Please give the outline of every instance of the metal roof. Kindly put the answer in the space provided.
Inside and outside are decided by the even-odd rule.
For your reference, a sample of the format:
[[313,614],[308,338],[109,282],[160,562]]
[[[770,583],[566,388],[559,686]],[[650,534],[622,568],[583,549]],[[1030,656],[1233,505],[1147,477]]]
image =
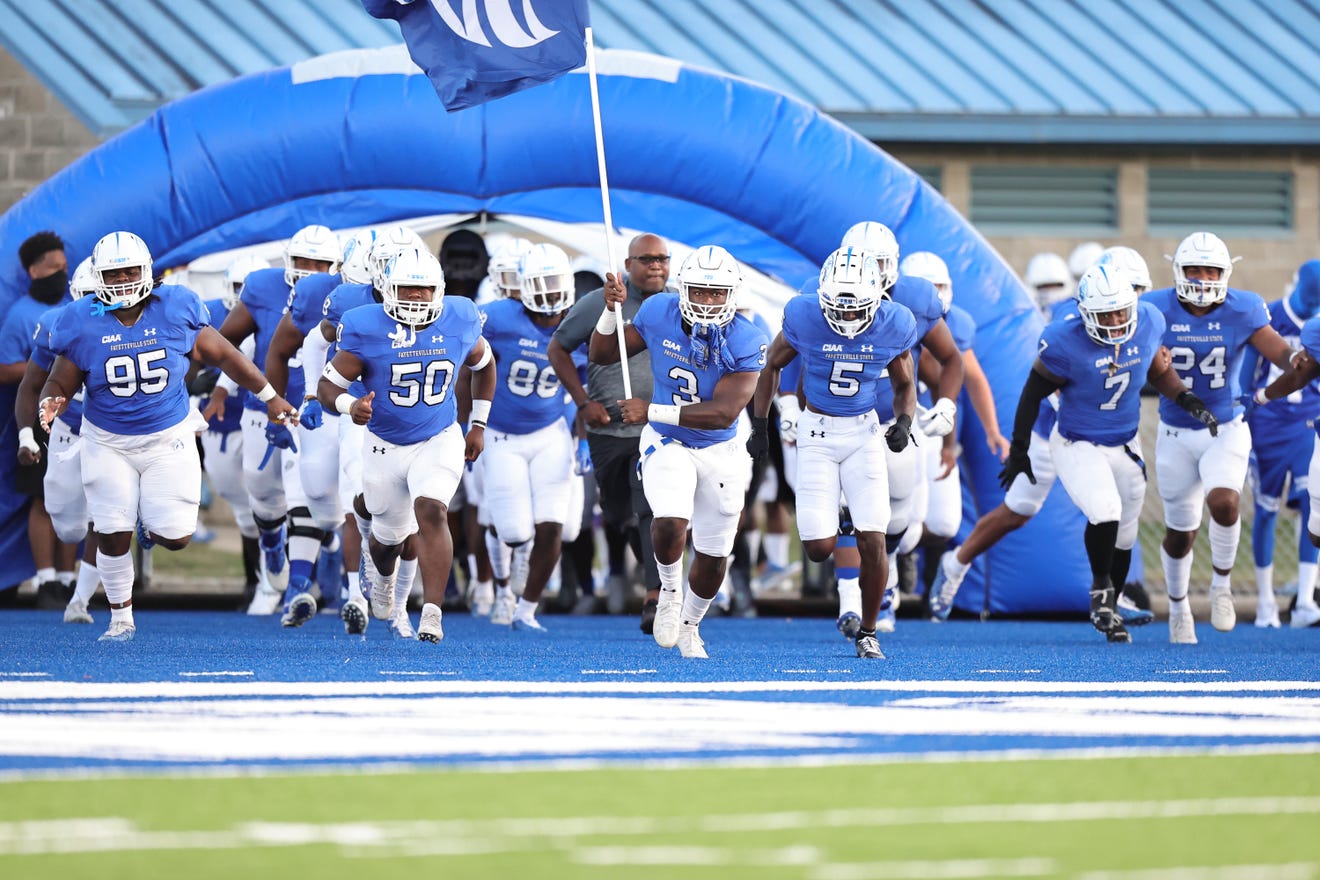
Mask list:
[[[759,81],[816,105],[878,141],[1293,144],[1320,142],[1320,0],[591,0],[592,23],[600,46],[652,52]],[[0,43],[29,68],[97,134],[109,134],[136,122],[160,104],[205,85],[336,50],[398,43],[398,27],[369,17],[357,0],[0,0]]]

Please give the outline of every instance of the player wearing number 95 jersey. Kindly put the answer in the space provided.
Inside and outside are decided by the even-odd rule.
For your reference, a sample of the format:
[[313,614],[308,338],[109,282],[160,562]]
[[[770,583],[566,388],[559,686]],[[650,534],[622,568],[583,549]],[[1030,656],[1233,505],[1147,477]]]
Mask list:
[[[344,313],[338,329],[338,350],[317,386],[321,403],[368,427],[363,446],[363,501],[372,521],[369,548],[376,570],[371,587],[372,614],[381,619],[393,618],[398,564],[406,540],[418,532],[417,560],[425,599],[417,638],[434,643],[443,639],[440,608],[454,553],[446,513],[458,484],[465,460],[474,461],[481,452],[496,377],[490,350],[481,335],[481,322],[474,303],[461,297],[444,298],[444,279],[438,259],[424,248],[406,248],[391,258],[382,275],[383,303],[359,306]],[[471,424],[465,439],[458,425],[453,385],[462,364],[472,368]],[[347,390],[359,377],[367,392],[355,398]]]
[[86,297],[64,309],[51,328],[50,349],[59,355],[51,367],[39,409],[43,427],[60,414],[81,385],[86,389],[82,434],[82,472],[88,511],[97,531],[97,566],[113,613],[104,641],[128,641],[136,634],[132,613],[133,562],[129,550],[134,529],[140,519],[144,535],[172,551],[188,544],[197,521],[201,474],[194,433],[206,426],[189,399],[185,376],[192,359],[220,369],[265,403],[268,419],[296,423],[296,410],[276,394],[254,364],[209,326],[208,311],[194,292],[180,286],[153,287],[151,254],[141,239],[131,233],[117,231],[99,240],[92,252],[95,297]]
[[1145,467],[1137,437],[1140,415],[1139,389],[1146,380],[1215,433],[1217,419],[1170,368],[1168,354],[1160,345],[1166,324],[1159,310],[1138,296],[1127,273],[1111,265],[1098,264],[1084,274],[1077,289],[1080,320],[1056,320],[1042,332],[1038,354],[1017,407],[1010,453],[999,479],[1006,490],[1020,473],[1035,482],[1027,446],[1043,400],[1056,389],[1060,394],[1058,419],[1049,441],[1058,476],[1073,501],[1087,518],[1085,545],[1092,572],[1091,623],[1112,642],[1132,641],[1116,610],[1117,592],[1126,580],[1146,486]]
[[[645,425],[639,441],[643,489],[653,513],[652,536],[661,584],[653,634],[661,648],[678,646],[683,657],[707,657],[697,628],[720,586],[741,515],[751,469],[747,453],[735,436],[737,419],[752,397],[769,341],[751,321],[737,313],[737,293],[743,282],[738,262],[722,247],[704,245],[688,255],[677,275],[679,294],[658,293],[646,299],[624,332],[628,357],[647,349],[653,376],[652,401],[633,398],[619,402],[624,423]],[[617,275],[610,273],[604,288],[605,309],[590,340],[589,356],[594,363],[615,363],[620,357],[615,304],[624,303],[627,292]],[[690,523],[694,553],[686,599],[682,590],[682,558]]]
[[1197,420],[1167,401],[1161,401],[1156,463],[1160,495],[1163,501],[1166,531],[1160,553],[1170,601],[1170,640],[1175,643],[1196,643],[1194,624],[1187,598],[1192,562],[1192,546],[1201,522],[1203,498],[1210,508],[1209,538],[1213,570],[1210,592],[1212,625],[1223,632],[1233,629],[1236,620],[1229,580],[1240,537],[1239,496],[1247,475],[1251,445],[1250,432],[1236,399],[1240,396],[1240,368],[1246,346],[1251,345],[1267,360],[1286,370],[1292,353],[1286,341],[1271,327],[1269,313],[1260,295],[1227,286],[1234,265],[1225,243],[1209,232],[1196,232],[1182,240],[1173,257],[1174,287],[1151,292],[1143,299],[1159,309],[1168,325],[1162,342],[1171,352],[1172,367],[1185,384],[1202,399],[1221,425],[1215,437]]

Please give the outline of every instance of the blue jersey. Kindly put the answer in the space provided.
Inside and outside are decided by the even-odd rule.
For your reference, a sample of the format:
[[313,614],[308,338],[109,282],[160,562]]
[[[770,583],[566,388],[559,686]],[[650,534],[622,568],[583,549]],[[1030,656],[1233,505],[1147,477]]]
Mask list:
[[446,298],[440,316],[430,325],[412,332],[387,315],[382,305],[372,304],[352,309],[344,315],[338,330],[339,348],[357,357],[363,364],[362,381],[368,391],[375,393],[369,430],[381,439],[400,445],[412,445],[429,439],[456,422],[456,403],[451,389],[460,369],[481,336],[481,322],[474,303],[461,297]]
[[[1189,390],[1196,394],[1221,423],[1228,422],[1243,410],[1236,402],[1241,393],[1240,384],[1241,361],[1250,336],[1270,322],[1270,316],[1261,297],[1255,293],[1229,288],[1224,302],[1205,315],[1195,317],[1178,298],[1173,288],[1164,288],[1145,295],[1141,301],[1150,303],[1163,313],[1167,328],[1163,343],[1170,350],[1172,366]],[[1202,423],[1167,398],[1160,397],[1160,420],[1173,427],[1203,429]]]
[[[240,396],[226,396],[222,412],[208,422],[209,430],[224,433],[229,433],[241,429],[241,418],[243,407]],[[221,326],[228,314],[223,298],[217,298],[204,302],[214,326]],[[203,411],[209,403],[209,397],[200,402]],[[202,369],[215,373],[219,372],[217,368],[203,367]]]
[[[908,308],[915,318],[917,331],[916,338],[919,343],[944,316],[943,306],[934,285],[924,279],[913,276],[900,276],[889,292],[891,300]],[[876,383],[875,409],[881,422],[887,422],[895,419],[892,386],[887,382]],[[914,376],[916,361],[914,356]]]
[[1052,304],[1049,308],[1049,322],[1051,323],[1070,316],[1078,317],[1077,304],[1077,300],[1073,297],[1068,297]]
[[192,406],[185,379],[198,332],[211,322],[206,308],[195,292],[180,286],[162,285],[146,300],[140,315],[131,328],[122,325],[113,311],[94,316],[95,297],[86,297],[58,313],[49,338],[52,350],[68,359],[83,372],[86,392],[84,419],[99,428],[120,435],[150,435],[183,422]]
[[[50,331],[58,315],[69,303],[65,303],[48,309],[39,316],[33,335],[30,360],[40,368],[48,373],[56,357],[55,353],[50,346]],[[80,432],[82,420],[85,391],[81,388],[69,401],[66,410],[59,417],[75,435]]]
[[1060,394],[1057,429],[1064,438],[1107,446],[1121,446],[1136,436],[1140,418],[1140,392],[1153,359],[1161,348],[1166,325],[1161,311],[1143,297],[1138,303],[1138,315],[1134,336],[1121,346],[1100,345],[1088,335],[1083,320],[1055,321],[1045,328],[1039,343],[1039,358],[1046,368],[1065,382]]
[[0,328],[0,363],[15,363],[27,361],[31,356],[35,330],[39,319],[49,310],[71,302],[71,298],[67,297],[54,306],[40,302],[27,295],[23,295],[14,300],[8,307],[8,311]]
[[[242,291],[242,301],[251,315],[256,326],[253,361],[264,373],[266,356],[276,329],[284,313],[288,308],[293,292],[285,282],[283,268],[267,268],[254,271],[247,276]],[[291,401],[301,401],[304,396],[304,380],[300,369],[290,369],[288,382],[284,398]],[[266,405],[256,399],[254,394],[244,390],[242,396],[244,409],[266,412]]]
[[[633,319],[633,325],[646,343],[650,358],[653,377],[652,402],[667,405],[687,405],[710,399],[719,380],[726,374],[740,372],[758,372],[764,365],[768,339],[748,318],[738,315],[722,329],[733,364],[732,369],[727,369],[713,353],[704,367],[696,367],[691,358],[691,339],[679,311],[678,293],[659,293],[646,298]],[[694,448],[702,448],[731,439],[736,431],[736,424],[723,429],[704,430],[653,422],[650,426],[660,434]]]
[[315,273],[298,280],[294,287],[289,304],[289,313],[293,324],[304,337],[319,325],[324,316],[330,295],[342,283],[339,274]]
[[[337,327],[347,312],[360,306],[379,303],[375,296],[373,284],[341,283],[331,290],[322,303],[322,319],[329,322]],[[358,398],[367,391],[360,381],[354,381],[346,392]],[[337,342],[332,342],[327,352],[327,363],[333,360],[334,353],[338,350]]]
[[[1258,447],[1271,439],[1270,429],[1313,422],[1320,414],[1320,380],[1314,380],[1286,397],[1270,402],[1268,406],[1258,407],[1251,412],[1250,419],[1253,426],[1253,445]],[[1293,350],[1301,348],[1303,327],[1307,322],[1296,316],[1287,297],[1269,304],[1270,324]],[[1279,377],[1283,371],[1262,357],[1256,359],[1254,371],[1247,379],[1251,390],[1263,388]]]
[[976,331],[975,319],[964,309],[952,304],[944,317],[956,346],[961,353],[973,349]]
[[808,405],[815,411],[833,416],[857,416],[874,409],[875,384],[886,384],[888,364],[897,356],[910,350],[916,340],[916,321],[910,310],[893,302],[882,301],[870,326],[853,338],[844,337],[831,329],[822,312],[817,296],[802,295],[790,299],[785,308],[782,332],[787,342],[798,352],[803,364],[803,388]]
[[564,415],[562,386],[548,358],[547,346],[556,328],[539,326],[518,299],[500,299],[480,307],[483,324],[482,334],[490,345],[496,361],[497,381],[488,426],[491,430],[515,434],[527,434],[548,426]]

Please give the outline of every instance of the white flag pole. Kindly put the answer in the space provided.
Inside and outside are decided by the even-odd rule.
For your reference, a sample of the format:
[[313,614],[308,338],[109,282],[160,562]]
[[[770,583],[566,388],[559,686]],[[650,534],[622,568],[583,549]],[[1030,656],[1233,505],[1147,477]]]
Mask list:
[[[592,28],[588,26],[585,30],[586,50],[594,128],[604,220],[608,269],[619,275],[620,270],[615,260],[612,215],[609,193],[599,100]],[[632,397],[624,323],[621,304],[616,306],[616,326],[625,399]]]

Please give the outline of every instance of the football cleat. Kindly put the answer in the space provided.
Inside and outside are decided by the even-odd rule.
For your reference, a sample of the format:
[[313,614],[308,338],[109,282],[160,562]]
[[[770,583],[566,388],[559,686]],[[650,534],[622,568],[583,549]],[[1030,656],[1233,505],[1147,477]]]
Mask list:
[[1308,628],[1320,624],[1320,606],[1299,604],[1292,611],[1290,623],[1290,628]]
[[547,632],[546,628],[535,618],[523,618],[515,616],[510,627],[515,631],[541,633],[543,634]]
[[106,632],[99,637],[97,641],[104,642],[124,642],[131,641],[135,635],[135,626],[132,622],[126,621],[112,621]]
[[422,642],[439,643],[444,637],[442,625],[442,611],[438,605],[428,603],[423,606],[417,638]]
[[885,659],[884,655],[881,650],[877,639],[875,633],[865,634],[859,634],[855,641],[856,654],[858,658],[869,659]]
[[890,633],[894,632],[896,627],[896,614],[892,604],[889,608],[881,610],[877,617],[876,632]]
[[1169,609],[1169,622],[1170,644],[1197,644],[1194,620],[1188,601],[1185,596],[1182,600],[1170,600]]
[[317,606],[316,601],[310,594],[310,581],[305,578],[297,578],[290,581],[284,595],[284,612],[281,618],[281,626],[288,628],[300,627],[316,614]]
[[63,622],[67,624],[90,624],[95,622],[88,611],[87,605],[81,602],[75,597],[68,604],[65,608],[63,616]]
[[946,621],[951,613],[957,593],[965,576],[965,571],[961,574],[954,574],[951,570],[951,563],[957,562],[952,555],[955,551],[948,551],[940,559],[937,565],[935,578],[930,589],[929,605],[932,621]]
[[1091,610],[1090,618],[1094,628],[1105,635],[1108,642],[1129,643],[1131,639],[1115,606],[1115,590],[1111,587],[1103,589],[1094,589],[1090,590]]
[[389,628],[391,633],[396,639],[411,640],[417,638],[406,610],[396,614],[390,621]]
[[492,583],[488,582],[474,583],[469,599],[469,607],[473,616],[483,617],[491,614],[494,601],[494,588]]
[[517,600],[511,592],[503,596],[499,595],[495,597],[489,619],[493,625],[502,626],[512,626],[516,609]]
[[643,634],[653,635],[655,620],[658,608],[658,600],[653,599],[646,600],[641,611],[640,628]]
[[704,646],[704,642],[700,637],[697,625],[680,625],[677,643],[681,656],[685,658],[700,659],[709,659]]
[[281,606],[282,594],[270,584],[266,577],[261,578],[245,613],[251,616],[267,616],[276,612]]
[[1226,585],[1222,587],[1212,587],[1210,591],[1211,619],[1212,626],[1217,630],[1223,632],[1231,632],[1236,623],[1236,613],[1230,588]]
[[368,608],[366,600],[362,598],[354,598],[344,602],[340,610],[340,617],[344,624],[346,633],[350,635],[360,635],[366,632],[369,620]]
[[370,604],[371,613],[377,620],[388,620],[393,617],[395,608],[394,593],[398,571],[398,561],[396,560],[395,571],[387,576],[377,573],[372,585]]
[[1125,592],[1117,601],[1117,613],[1122,624],[1126,626],[1143,626],[1154,621],[1154,615],[1152,611],[1140,608]]
[[653,636],[657,644],[664,649],[675,647],[678,639],[682,606],[682,591],[669,591],[661,589],[657,607],[653,631]]
[[859,615],[853,612],[845,612],[839,616],[836,622],[836,627],[841,634],[847,639],[851,641],[856,639],[861,627],[861,619]]

